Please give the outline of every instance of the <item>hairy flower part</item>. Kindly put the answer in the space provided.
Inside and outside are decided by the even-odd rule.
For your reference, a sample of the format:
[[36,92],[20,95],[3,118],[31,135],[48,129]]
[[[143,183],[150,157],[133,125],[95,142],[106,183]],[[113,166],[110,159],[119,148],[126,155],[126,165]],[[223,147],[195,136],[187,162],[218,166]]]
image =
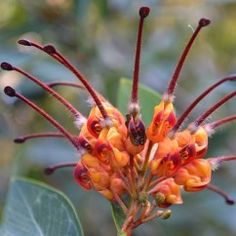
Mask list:
[[[46,168],[45,173],[52,174],[55,170],[66,167],[74,167],[74,180],[85,190],[95,190],[107,199],[118,204],[122,209],[126,217],[124,221],[122,229],[127,235],[131,235],[132,230],[141,224],[156,218],[167,219],[171,214],[170,208],[164,211],[158,208],[167,208],[174,204],[183,204],[181,191],[195,192],[207,189],[217,193],[225,199],[226,203],[231,205],[235,202],[227,194],[217,187],[210,184],[213,172],[222,162],[236,160],[236,155],[207,158],[208,142],[209,136],[220,126],[236,120],[236,115],[232,115],[211,123],[204,124],[207,117],[236,95],[236,91],[225,96],[210,107],[184,129],[180,129],[181,124],[198,103],[217,87],[228,81],[236,81],[236,76],[232,75],[224,78],[211,86],[192,102],[179,118],[175,115],[173,99],[177,81],[186,58],[197,36],[202,28],[210,24],[209,19],[201,18],[197,26],[185,48],[177,64],[167,89],[160,102],[154,108],[152,121],[146,128],[141,118],[141,108],[138,101],[138,87],[143,24],[150,11],[149,7],[141,7],[139,13],[139,23],[136,48],[132,89],[128,109],[128,114],[124,115],[93,88],[82,73],[77,69],[52,45],[43,46],[23,39],[17,42],[21,45],[38,49],[47,54],[75,75],[80,81],[82,85],[74,83],[58,82],[46,84],[24,71],[6,62],[1,63],[1,69],[9,71],[15,71],[29,79],[52,95],[74,115],[75,121],[80,131],[73,135],[62,125],[58,122],[44,110],[9,86],[4,89],[5,94],[11,97],[16,97],[25,103],[37,112],[55,127],[59,132],[49,132],[26,135],[15,139],[15,143],[23,143],[27,140],[38,138],[53,138],[58,137],[67,139],[76,150],[80,159],[73,163],[64,163]],[[52,88],[56,85],[78,87],[86,90],[93,100],[88,117],[84,117],[78,110]]]

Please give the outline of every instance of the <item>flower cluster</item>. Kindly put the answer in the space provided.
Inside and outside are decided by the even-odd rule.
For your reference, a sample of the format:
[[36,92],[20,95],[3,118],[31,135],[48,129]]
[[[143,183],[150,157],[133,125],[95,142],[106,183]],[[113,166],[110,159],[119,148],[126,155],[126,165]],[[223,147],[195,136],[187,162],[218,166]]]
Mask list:
[[[59,130],[59,133],[45,133],[26,135],[14,140],[18,143],[22,143],[31,138],[48,137],[65,137],[76,149],[80,157],[77,163],[65,163],[47,168],[46,173],[51,174],[57,169],[70,166],[74,167],[74,178],[81,187],[87,190],[94,189],[110,201],[116,202],[123,210],[126,217],[122,229],[129,234],[134,228],[143,223],[158,217],[165,219],[170,216],[171,211],[167,209],[170,205],[183,203],[180,191],[194,192],[209,189],[221,195],[228,204],[234,204],[233,200],[219,188],[210,184],[212,172],[223,161],[235,160],[236,156],[224,156],[205,159],[208,146],[208,138],[217,127],[236,119],[236,115],[229,116],[211,123],[206,123],[206,118],[221,106],[236,95],[236,91],[225,96],[204,112],[185,129],[179,130],[185,119],[200,101],[216,88],[227,81],[236,81],[236,76],[232,75],[224,78],[211,86],[192,102],[181,116],[176,117],[173,104],[175,87],[187,55],[201,29],[210,24],[210,20],[204,18],[200,19],[199,23],[184,50],[173,74],[168,87],[159,104],[154,107],[153,118],[150,125],[146,128],[141,118],[138,97],[139,70],[141,50],[142,32],[144,20],[149,14],[150,9],[146,7],[141,7],[139,13],[140,18],[138,30],[132,90],[126,118],[89,84],[82,73],[77,69],[52,45],[43,46],[23,39],[17,42],[22,45],[36,48],[46,53],[68,69],[81,81],[82,85],[64,82],[58,82],[46,84],[21,69],[6,62],[1,63],[1,69],[17,72],[29,79],[50,93],[68,109],[74,117],[76,126],[80,129],[79,134],[73,135],[41,108],[9,86],[5,87],[5,92],[8,96],[17,97],[33,108]],[[52,88],[59,85],[80,87],[87,90],[94,101],[90,113],[86,118],[73,106]]]

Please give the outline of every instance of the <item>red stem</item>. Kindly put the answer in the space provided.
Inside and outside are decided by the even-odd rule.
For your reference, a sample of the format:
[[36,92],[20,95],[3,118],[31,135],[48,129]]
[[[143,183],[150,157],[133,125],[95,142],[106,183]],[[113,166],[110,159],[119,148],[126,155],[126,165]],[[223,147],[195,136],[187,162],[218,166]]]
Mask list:
[[189,106],[183,113],[180,117],[175,125],[172,130],[174,132],[176,132],[179,128],[183,122],[194,108],[195,108],[197,104],[213,90],[222,84],[228,81],[234,81],[236,80],[236,76],[232,76],[234,75],[230,76],[229,76],[222,79],[211,86],[206,90],[189,105]]
[[102,103],[97,95],[95,91],[85,78],[83,74],[72,65],[63,55],[56,50],[54,46],[50,45],[45,46],[43,47],[35,43],[24,40],[20,40],[17,42],[25,46],[32,46],[37,48],[42,51],[47,53],[48,54],[52,57],[71,71],[82,83],[94,100],[98,107],[104,119],[108,119],[109,117]]
[[60,133],[52,132],[48,132],[46,133],[37,133],[21,136],[14,139],[14,142],[17,143],[23,143],[28,140],[36,138],[41,138],[56,137],[60,138],[63,137],[64,139],[64,135]]
[[236,120],[236,115],[231,115],[233,116],[228,116],[222,119],[215,121],[211,123],[207,124],[207,126],[211,127],[213,129],[217,128],[222,125],[229,122]]
[[233,205],[235,202],[228,194],[216,186],[211,184],[208,184],[207,187],[207,189],[212,191],[218,194],[224,198],[226,203],[229,205]]
[[224,97],[216,103],[205,112],[198,117],[195,121],[194,123],[197,128],[209,115],[210,115],[221,106],[236,95],[236,91],[233,92]]
[[47,83],[47,86],[52,87],[50,88],[57,86],[66,86],[78,88],[83,89],[85,88],[81,85],[76,83],[66,82],[53,82],[51,83]]
[[44,172],[45,172],[45,174],[49,175],[55,172],[56,170],[67,167],[75,167],[77,164],[77,162],[73,162],[69,163],[64,163],[49,167],[46,168]]
[[236,160],[236,156],[222,156],[224,157],[219,157],[213,158],[211,159],[215,159],[219,161],[219,162],[228,161]]
[[52,117],[46,112],[41,108],[19,93],[16,92],[12,87],[8,86],[4,89],[5,94],[6,94],[11,97],[17,97],[39,113],[42,116],[58,129],[78,150],[79,148],[74,139],[72,135],[62,126]]
[[16,67],[12,67],[13,69],[14,70],[18,72],[26,77],[38,85],[51,94],[60,102],[66,107],[67,107],[70,112],[77,118],[82,116],[78,110],[71,104],[59,94],[48,86],[48,85],[29,74],[21,69]]
[[136,46],[135,58],[133,76],[133,80],[131,98],[131,102],[134,103],[138,103],[138,91],[139,77],[140,65],[140,61],[142,42],[142,36],[144,19],[148,16],[150,9],[147,7],[142,7],[139,12],[140,18],[138,30]]
[[183,66],[186,58],[198,34],[202,28],[210,24],[210,20],[202,18],[203,19],[200,19],[199,23],[193,34],[185,48],[177,64],[174,72],[172,76],[172,78],[169,84],[167,91],[167,95],[173,95],[177,82],[178,79]]

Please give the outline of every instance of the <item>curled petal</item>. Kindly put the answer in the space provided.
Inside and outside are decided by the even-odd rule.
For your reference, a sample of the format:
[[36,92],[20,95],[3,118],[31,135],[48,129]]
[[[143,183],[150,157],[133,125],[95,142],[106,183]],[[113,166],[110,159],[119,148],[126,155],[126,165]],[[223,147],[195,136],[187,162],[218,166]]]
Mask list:
[[173,153],[175,154],[171,154],[162,159],[158,167],[157,171],[157,175],[160,176],[165,176],[167,177],[173,174],[179,167],[181,163],[181,159],[179,153]]
[[125,149],[124,142],[124,137],[127,137],[125,136],[124,136],[118,132],[118,131],[115,127],[111,127],[113,128],[110,128],[107,134],[107,137],[106,137],[110,144],[114,147],[121,151],[123,151]]
[[155,153],[154,158],[157,159],[162,158],[167,156],[171,153],[173,153],[177,152],[179,148],[178,144],[175,139],[171,139],[167,137],[163,140],[163,141],[158,143],[158,147],[156,152]]
[[129,164],[129,158],[130,160],[129,154],[125,151],[119,151],[118,149],[114,148],[113,149],[115,157],[116,163],[119,167],[123,167],[127,166],[128,162]]
[[174,178],[176,183],[179,185],[183,185],[185,190],[185,191],[192,192],[200,191],[204,189],[210,181],[211,179],[211,167],[210,163],[206,160],[202,159],[196,159],[191,162],[185,166],[180,168],[176,173]]
[[181,160],[181,164],[185,164],[191,161],[196,158],[196,149],[194,144],[190,144],[188,145],[187,145],[179,151],[179,153]]
[[125,124],[125,120],[123,116],[117,109],[113,108],[111,115],[114,125],[115,129],[116,128],[118,132],[119,133],[123,136],[127,136],[127,128]]
[[74,171],[74,177],[78,184],[83,188],[87,190],[91,189],[92,187],[91,181],[89,176],[88,173],[87,169],[79,162],[75,168]]
[[108,188],[110,184],[110,177],[107,172],[103,171],[98,171],[94,169],[91,168],[88,170],[89,176],[92,182],[95,189],[98,190],[102,190]]
[[179,166],[180,162],[180,156],[178,153],[178,148],[179,150],[178,144],[175,139],[165,138],[162,142],[158,143],[158,147],[153,159],[150,163],[150,166],[152,174],[160,176],[168,176]]
[[83,155],[81,161],[84,166],[89,169],[89,168],[93,168],[99,170],[101,167],[98,159],[94,156],[90,154],[87,153]]
[[124,183],[122,179],[118,177],[115,176],[111,178],[110,188],[116,193],[119,195],[120,195],[124,192],[125,188],[124,187]]
[[154,114],[153,119],[147,131],[147,135],[150,140],[155,143],[158,142],[162,141],[166,136],[167,134],[175,124],[176,122],[176,117],[174,111],[173,104],[170,102],[166,103],[168,102],[161,101],[161,103],[154,108]]
[[82,127],[80,133],[81,134],[78,136],[82,136],[86,138],[86,140],[90,143],[93,139],[94,141],[94,137],[90,132],[87,127],[87,121]]
[[102,129],[100,122],[100,120],[98,118],[90,116],[87,121],[87,128],[90,134],[96,138],[98,138],[99,135]]
[[184,131],[178,132],[175,134],[175,138],[178,143],[179,147],[184,147],[190,143],[193,143],[194,141],[193,135],[191,133],[189,129],[185,129]]
[[112,191],[108,189],[105,189],[97,191],[104,196],[107,200],[112,201],[114,197]]
[[94,151],[96,156],[99,160],[105,164],[107,164],[108,165],[111,161],[114,155],[112,148],[108,141],[97,140],[96,144],[95,145]]
[[193,135],[193,136],[195,140],[195,145],[197,154],[197,158],[202,158],[206,154],[208,146],[208,135],[206,131],[203,127],[200,127]]

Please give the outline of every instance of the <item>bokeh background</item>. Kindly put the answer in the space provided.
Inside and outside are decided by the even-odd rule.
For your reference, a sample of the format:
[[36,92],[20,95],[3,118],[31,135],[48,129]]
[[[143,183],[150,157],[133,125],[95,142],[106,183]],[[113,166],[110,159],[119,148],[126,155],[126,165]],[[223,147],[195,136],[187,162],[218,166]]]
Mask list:
[[[193,98],[209,85],[226,75],[236,73],[236,0],[149,0],[145,1],[111,0],[0,0],[0,60],[10,62],[27,70],[45,82],[56,81],[77,81],[72,75],[41,52],[17,46],[16,41],[20,38],[29,38],[44,43],[53,43],[80,68],[94,86],[115,104],[118,84],[121,77],[131,77],[138,19],[137,10],[144,4],[150,6],[152,11],[145,23],[141,73],[141,82],[161,93],[165,91],[168,82],[178,58],[200,17],[209,17],[212,21],[211,26],[203,29],[188,58],[176,91],[176,110],[179,115]],[[43,170],[46,166],[76,159],[76,154],[69,144],[60,139],[33,140],[21,145],[14,144],[12,139],[23,134],[53,130],[49,124],[24,104],[7,97],[2,92],[4,86],[11,85],[42,106],[75,134],[79,131],[74,127],[72,118],[55,100],[29,81],[15,73],[0,71],[0,172],[0,213],[3,209],[11,176],[27,176],[44,182],[65,192],[76,206],[86,235],[115,235],[115,229],[112,221],[109,204],[99,194],[83,191],[74,183],[71,169],[62,170],[49,177],[43,174]],[[190,236],[201,235],[205,236],[236,235],[236,206],[227,206],[219,196],[206,190],[195,194],[184,194],[184,204],[173,208],[173,216],[168,221],[157,221],[144,225],[134,232],[134,236],[149,235]],[[221,128],[210,140],[208,156],[236,154],[235,122]],[[221,187],[236,199],[236,162],[225,163],[214,175],[213,183]],[[87,93],[73,88],[58,88],[58,91],[79,108],[85,115],[88,111]],[[217,99],[235,89],[236,84],[229,83],[216,90],[194,110],[189,121],[199,114]],[[213,120],[235,113],[236,103],[234,99],[209,118]]]

